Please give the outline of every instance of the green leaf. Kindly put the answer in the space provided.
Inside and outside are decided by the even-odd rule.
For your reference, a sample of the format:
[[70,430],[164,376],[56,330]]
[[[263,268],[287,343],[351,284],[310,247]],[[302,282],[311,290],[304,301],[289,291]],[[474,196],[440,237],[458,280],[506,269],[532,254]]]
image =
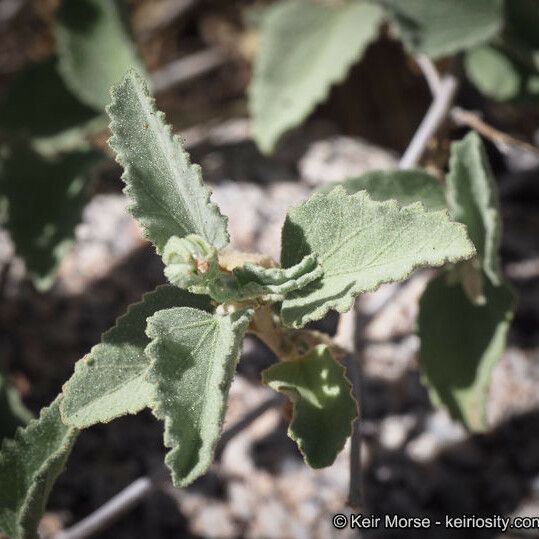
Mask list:
[[49,407],[42,410],[39,419],[32,420],[26,428],[17,430],[14,440],[4,440],[0,454],[0,531],[12,539],[37,539],[37,527],[45,508],[48,497],[56,479],[62,471],[77,436],[77,431],[63,424],[60,418],[59,407],[61,395]]
[[15,245],[17,254],[24,259],[27,270],[32,277],[37,288],[41,290],[47,289],[52,283],[60,261],[73,242],[75,226],[80,222],[82,210],[88,199],[87,174],[91,166],[96,163],[99,157],[95,152],[89,151],[74,152],[62,155],[54,159],[47,159],[40,155],[29,147],[21,144],[17,144],[10,146],[4,146],[0,151],[0,199],[7,201],[7,219],[4,225],[9,232]]
[[500,284],[502,280],[500,262],[498,251],[501,239],[501,221],[497,188],[481,138],[474,132],[470,132],[465,138],[452,144],[449,171],[447,178],[447,193],[450,210],[455,219],[465,224],[469,235],[476,248],[481,265],[485,273],[494,285]]
[[192,234],[182,238],[175,236],[170,237],[165,245],[162,258],[165,265],[164,274],[173,285],[189,290],[194,293],[211,295],[210,284],[218,278],[220,271],[217,250],[206,243],[203,239],[196,235]]
[[287,394],[293,403],[294,411],[288,434],[297,444],[304,457],[307,464],[314,468],[322,468],[332,464],[351,433],[353,420],[357,417],[357,405],[351,394],[351,386],[345,375],[345,370],[332,356],[326,346],[320,345],[307,355],[301,358],[276,364],[262,372],[262,381],[273,389]]
[[93,347],[89,354],[76,363],[74,375],[63,387],[64,397],[61,408],[62,418],[67,424],[82,429],[100,422],[105,423],[126,414],[135,414],[152,403],[153,387],[145,378],[149,365],[149,360],[144,351],[150,341],[145,333],[147,319],[159,310],[180,306],[187,306],[207,310],[212,307],[207,297],[193,295],[186,291],[168,285],[164,285],[145,295],[141,301],[130,306],[126,314],[120,317],[113,328],[103,334],[101,343]]
[[59,69],[67,85],[81,101],[102,112],[109,101],[109,91],[112,85],[116,84],[130,68],[142,69],[136,53],[135,47],[123,18],[120,0],[63,0],[58,11],[54,28],[59,58]]
[[162,259],[165,265],[164,274],[174,286],[186,289],[195,294],[206,294],[219,303],[257,299],[276,302],[281,301],[287,293],[296,290],[317,279],[323,274],[315,255],[306,256],[301,262],[290,268],[285,269],[272,267],[268,268],[247,262],[229,272],[220,267],[217,250],[209,245],[197,235],[189,235],[184,238],[173,236],[166,242]]
[[418,202],[422,202],[425,208],[429,210],[440,210],[447,207],[444,190],[441,183],[433,176],[419,169],[410,170],[381,170],[369,171],[356,178],[351,178],[337,184],[331,184],[323,187],[320,192],[327,193],[337,185],[342,185],[348,193],[352,194],[365,189],[372,199],[378,201],[385,201],[394,199],[403,206]]
[[307,0],[287,0],[274,4],[264,18],[261,31],[260,49],[255,62],[253,79],[249,92],[249,102],[253,123],[253,133],[259,147],[263,152],[271,152],[280,136],[288,130],[299,125],[326,97],[332,84],[343,80],[354,63],[360,60],[367,46],[376,38],[384,12],[376,5],[347,0],[330,5],[326,3]]
[[394,18],[401,35],[408,48],[415,52],[422,52],[434,58],[453,54],[460,51],[465,50],[486,42],[500,32],[503,22],[502,0],[376,0],[388,9]]
[[157,417],[165,420],[165,446],[172,448],[164,459],[172,472],[173,483],[177,486],[185,486],[204,473],[210,464],[222,424],[227,396],[238,359],[242,339],[250,317],[250,311],[243,311],[228,315],[213,315],[187,306],[159,311],[148,320],[147,334],[153,340],[145,351],[152,360],[148,379],[156,386],[154,410]]
[[32,418],[32,414],[24,405],[17,390],[11,385],[4,374],[0,370],[0,441],[6,438],[11,438],[16,431],[17,427],[26,425]]
[[287,294],[304,287],[322,276],[323,271],[315,255],[311,254],[305,257],[297,264],[288,268],[265,268],[251,263],[247,263],[235,269],[233,273],[236,279],[239,293],[238,298],[262,297],[268,296],[274,301],[281,301]]
[[506,338],[513,312],[513,297],[509,288],[504,284],[495,288],[487,279],[484,288],[486,304],[482,306],[473,306],[459,284],[448,285],[446,275],[441,275],[429,284],[420,301],[419,332],[421,343],[419,358],[434,403],[445,405],[453,417],[462,420],[470,430],[479,431],[485,428],[485,407],[493,368],[505,348]]
[[112,102],[107,109],[111,122],[110,126],[113,135],[108,142],[117,155],[117,162],[124,167],[123,179],[126,184],[125,192],[134,200],[131,211],[144,227],[146,235],[154,244],[161,255],[168,239],[173,236],[184,237],[190,234],[196,234],[218,249],[222,248],[229,242],[226,228],[227,220],[220,213],[216,205],[210,202],[210,190],[203,184],[200,167],[190,163],[189,155],[183,150],[179,136],[172,136],[171,127],[164,124],[164,115],[156,110],[154,100],[150,95],[143,79],[132,70],[112,92]]
[[[0,103],[0,126],[11,132],[17,131],[22,134],[31,137],[42,137],[55,135],[62,131],[84,124],[96,116],[95,111],[82,104],[71,94],[58,74],[56,67],[56,59],[52,57],[44,61],[31,65],[16,77]],[[39,99],[36,99],[36,88],[39,88]]]
[[427,212],[419,203],[399,208],[396,201],[378,202],[371,199],[364,190],[349,196],[342,187],[337,187],[327,194],[318,193],[289,212],[283,228],[281,261],[283,267],[292,266],[309,254],[315,253],[324,272],[323,278],[286,297],[282,305],[281,317],[285,324],[300,327],[309,321],[321,319],[331,308],[343,312],[351,308],[354,298],[361,293],[374,290],[383,283],[405,279],[414,269],[423,266],[439,266],[445,263],[469,258],[476,252],[466,235],[465,227],[458,223],[450,222],[447,211]]
[[484,46],[471,50],[466,54],[464,63],[466,74],[472,83],[484,94],[489,97],[498,101],[505,101],[513,99],[518,96],[521,90],[522,78],[520,71],[509,57],[503,52],[491,46]]
[[500,101],[512,101],[517,104],[536,105],[536,101],[539,94],[539,40],[537,30],[539,23],[539,3],[535,0],[513,0],[505,2],[505,21],[503,34],[490,46],[485,46],[469,52],[465,59],[465,69],[468,77],[482,93],[491,98]]

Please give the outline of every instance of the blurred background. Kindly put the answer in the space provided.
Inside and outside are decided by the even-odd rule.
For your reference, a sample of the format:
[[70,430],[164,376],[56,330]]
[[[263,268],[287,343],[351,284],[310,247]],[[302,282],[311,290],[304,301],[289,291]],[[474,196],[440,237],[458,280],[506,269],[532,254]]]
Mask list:
[[[247,97],[262,10],[271,3],[242,0],[129,0],[124,14],[141,61],[154,80],[157,104],[177,131],[214,192],[213,198],[228,217],[233,246],[244,251],[265,252],[279,259],[280,230],[287,208],[306,198],[315,187],[372,169],[395,167],[430,104],[431,96],[422,71],[386,26],[361,59],[300,127],[285,137],[272,156],[261,155],[251,136]],[[363,455],[366,509],[375,514],[394,513],[416,516],[518,514],[539,516],[539,218],[539,156],[522,145],[501,145],[485,140],[500,190],[504,224],[502,254],[505,273],[519,297],[506,351],[495,369],[488,401],[489,432],[471,436],[443,411],[433,409],[417,368],[418,339],[415,332],[418,299],[433,272],[418,271],[403,285],[388,285],[359,299],[359,310],[370,318],[364,330]],[[347,511],[348,445],[331,468],[315,471],[306,467],[295,445],[286,435],[287,424],[279,407],[272,407],[230,441],[208,474],[186,489],[175,490],[167,480],[163,465],[162,425],[148,412],[83,431],[65,470],[55,486],[41,530],[46,538],[80,520],[137,478],[148,475],[162,477],[161,487],[97,537],[113,539],[190,537],[315,538],[355,535],[350,530],[334,531],[330,515]],[[14,388],[31,414],[52,401],[72,372],[74,363],[87,352],[129,304],[164,280],[161,262],[128,212],[119,170],[106,147],[106,124],[92,129],[87,142],[101,157],[85,179],[83,198],[61,198],[64,206],[81,205],[82,219],[73,221],[74,244],[67,250],[63,241],[55,243],[59,265],[53,276],[32,278],[15,247],[52,204],[45,195],[56,188],[39,177],[27,180],[17,169],[17,184],[6,187],[19,200],[21,236],[14,236],[9,224],[0,229],[0,362],[3,397]],[[0,114],[1,138],[34,129],[45,146],[57,133],[48,132],[58,107],[89,120],[94,116],[59,91],[45,72],[57,53],[52,27],[60,3],[56,0],[0,0]],[[478,112],[487,124],[530,144],[538,144],[539,107],[496,102],[483,96],[463,77],[457,100],[460,106]],[[232,389],[225,429],[272,395],[260,382],[258,373],[276,360],[256,338],[248,336]],[[445,170],[450,142],[468,131],[447,122],[430,143],[423,164],[432,170]],[[436,531],[432,537],[496,537],[491,530]],[[316,327],[334,334],[337,315],[330,315]],[[39,127],[37,119],[47,112],[50,118]],[[390,536],[373,529],[366,537]],[[400,532],[391,537],[412,537],[414,532]]]

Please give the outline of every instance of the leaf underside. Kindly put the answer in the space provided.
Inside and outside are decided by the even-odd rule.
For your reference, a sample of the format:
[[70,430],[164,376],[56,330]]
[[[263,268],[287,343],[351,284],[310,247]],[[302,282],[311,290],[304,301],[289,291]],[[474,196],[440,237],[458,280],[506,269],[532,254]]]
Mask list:
[[207,297],[193,294],[172,286],[164,285],[145,295],[140,302],[130,306],[126,314],[120,317],[113,328],[103,334],[101,343],[93,347],[89,354],[76,363],[74,375],[63,387],[64,397],[61,408],[63,420],[68,424],[81,429],[100,422],[105,423],[126,414],[134,414],[151,404],[153,389],[151,385],[145,378],[149,365],[149,358],[143,353],[150,341],[145,333],[147,318],[160,310],[180,306],[187,306],[207,310],[212,308]]
[[503,7],[502,0],[437,0],[377,0],[379,4],[384,5],[393,16],[403,40],[412,52],[422,52],[433,58],[437,58],[465,50],[486,42],[500,32],[503,22]]
[[265,268],[248,262],[232,271],[236,280],[234,293],[226,300],[240,300],[248,298],[263,298],[267,301],[279,302],[290,292],[300,289],[319,278],[323,272],[314,255],[309,255],[294,266],[289,268]]
[[19,144],[4,148],[7,155],[0,159],[0,198],[7,202],[7,215],[5,226],[14,242],[17,254],[24,259],[27,270],[32,277],[37,288],[41,290],[47,289],[52,283],[59,264],[64,254],[73,242],[75,226],[79,223],[83,208],[88,199],[87,173],[90,167],[98,161],[99,155],[91,151],[72,152],[54,159],[46,159],[26,145]]
[[351,178],[337,184],[330,184],[323,187],[320,192],[327,193],[337,185],[342,185],[350,195],[362,190],[366,190],[372,199],[378,201],[385,201],[394,199],[402,206],[409,205],[421,201],[427,210],[439,210],[447,208],[443,186],[435,177],[419,169],[409,170],[379,170],[369,171],[356,178]]
[[179,136],[172,136],[171,127],[165,124],[163,113],[156,111],[155,101],[150,95],[143,79],[133,70],[112,91],[112,103],[106,108],[111,120],[110,127],[113,135],[109,141],[110,146],[116,153],[118,162],[124,169],[123,179],[126,184],[125,192],[134,200],[129,210],[141,222],[147,237],[161,254],[169,238],[173,236],[183,237],[195,233],[219,250],[228,244],[227,221],[220,213],[216,205],[210,202],[210,191],[202,182],[200,167],[190,163],[189,155],[183,150]]
[[358,294],[376,289],[381,284],[404,279],[415,269],[422,266],[436,266],[469,258],[474,255],[475,250],[467,237],[463,224],[450,222],[447,211],[428,212],[418,203],[400,208],[396,201],[381,202],[373,201],[364,190],[349,196],[342,187],[337,187],[327,194],[318,193],[289,212],[283,228],[281,263],[284,268],[295,264],[308,254],[315,253],[324,272],[322,278],[293,293],[283,301],[281,315],[284,324],[300,327],[309,321],[321,319],[331,308],[343,312],[351,308],[354,299]]
[[130,68],[142,69],[132,40],[122,14],[121,0],[63,0],[57,13],[54,28],[59,58],[59,69],[67,85],[82,102],[102,112],[110,99],[109,89],[120,80]]
[[419,332],[421,343],[419,358],[426,384],[435,403],[445,405],[453,417],[462,421],[472,431],[483,431],[486,426],[485,411],[492,371],[504,350],[513,310],[513,295],[506,285],[495,287],[487,279],[483,290],[486,300],[486,305],[476,306],[472,304],[459,284],[448,285],[446,275],[442,275],[430,282],[420,301]]
[[147,332],[152,341],[145,351],[152,362],[147,377],[155,387],[154,400],[154,414],[165,421],[165,445],[171,449],[164,460],[171,470],[173,482],[176,486],[185,486],[204,473],[212,461],[214,448],[221,429],[227,396],[238,359],[242,339],[250,317],[246,311],[224,316],[216,315],[188,307],[181,307],[159,311],[149,319]]
[[357,406],[351,394],[351,386],[345,376],[345,370],[332,356],[327,347],[322,345],[317,347],[305,357],[277,364],[262,372],[263,382],[273,389],[287,394],[293,403],[294,411],[288,434],[296,442],[306,461],[312,468],[321,468],[331,465],[351,434],[352,422],[357,416]]
[[279,137],[285,132],[301,123],[328,94],[331,85],[344,79],[351,66],[360,60],[368,44],[376,38],[384,12],[376,5],[347,0],[332,5],[306,0],[287,0],[271,6],[262,23],[260,50],[255,61],[253,81],[249,90],[249,103],[253,124],[253,134],[261,150],[265,152],[272,151]]
[[26,428],[17,430],[14,440],[4,440],[0,454],[0,530],[12,539],[35,539],[37,535],[37,526],[44,511],[48,496],[57,477],[62,471],[77,436],[77,430],[64,425],[60,418],[59,407],[61,395],[49,407],[42,410],[39,419],[32,420]]
[[484,147],[480,138],[475,132],[471,132],[461,141],[453,143],[451,147],[451,154],[447,179],[447,193],[449,206],[453,217],[466,225],[470,237],[476,248],[483,269],[486,275],[495,286],[502,282],[501,266],[498,252],[501,239],[501,218],[496,183],[492,173]]

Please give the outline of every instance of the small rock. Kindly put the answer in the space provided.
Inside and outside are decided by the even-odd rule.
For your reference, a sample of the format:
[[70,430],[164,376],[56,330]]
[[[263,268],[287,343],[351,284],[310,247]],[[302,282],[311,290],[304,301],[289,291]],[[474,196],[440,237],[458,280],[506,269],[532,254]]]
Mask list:
[[301,176],[308,185],[315,187],[334,182],[342,181],[347,178],[356,177],[369,170],[393,168],[397,165],[397,158],[394,153],[369,143],[361,139],[339,136],[334,136],[325,140],[318,141],[312,144],[299,162],[299,168]]
[[442,410],[437,410],[428,417],[425,426],[425,431],[407,445],[406,452],[413,460],[420,462],[428,461],[432,459],[443,449],[449,445],[462,441],[466,438],[466,432],[462,424],[452,421],[446,411]]
[[225,182],[215,186],[213,198],[229,220],[228,226],[231,239],[231,246],[236,249],[251,252],[262,252],[271,256],[278,261],[280,256],[280,239],[282,226],[289,207],[296,204],[308,196],[309,190],[300,184],[292,182],[277,182],[267,187],[243,183]]
[[539,403],[539,396],[537,389],[539,382],[539,356],[537,351],[525,352],[513,347],[504,353],[494,370],[490,387],[489,398],[487,406],[487,416],[490,424],[498,424],[511,417],[538,407]]
[[218,538],[222,539],[236,537],[236,528],[230,511],[227,505],[223,503],[216,503],[204,507],[196,516],[192,524],[192,531],[208,538]]
[[416,423],[416,417],[412,415],[400,415],[398,416],[389,416],[382,420],[380,427],[380,435],[379,433],[380,443],[386,448],[392,450],[396,450],[404,444],[407,435]]

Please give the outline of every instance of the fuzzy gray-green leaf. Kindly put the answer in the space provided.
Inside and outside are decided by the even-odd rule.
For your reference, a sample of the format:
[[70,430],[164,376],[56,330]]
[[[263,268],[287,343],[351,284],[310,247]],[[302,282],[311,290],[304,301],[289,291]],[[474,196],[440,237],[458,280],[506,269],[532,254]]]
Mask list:
[[177,486],[187,485],[205,472],[211,462],[215,445],[220,432],[228,393],[239,355],[242,339],[251,314],[245,311],[229,315],[213,315],[200,310],[186,307],[181,307],[159,311],[149,319],[147,332],[152,341],[145,351],[152,361],[148,377],[155,386],[154,413],[165,421],[165,445],[171,448],[165,460],[172,472],[173,483]]
[[464,65],[467,76],[474,85],[484,94],[490,98],[500,101],[506,101],[517,97],[520,93],[523,76],[521,72],[507,54],[492,46],[482,46],[474,49],[468,52],[465,57]]
[[264,268],[251,263],[247,263],[243,266],[236,268],[233,272],[238,284],[239,294],[238,300],[244,297],[255,297],[268,295],[277,300],[282,300],[286,295],[295,290],[301,289],[310,283],[322,277],[323,271],[314,254],[305,256],[298,264],[288,268]]
[[49,407],[42,410],[39,418],[31,421],[25,429],[18,429],[13,440],[5,439],[0,452],[0,532],[4,533],[11,539],[37,539],[37,527],[43,513],[50,492],[57,477],[62,471],[79,431],[62,423],[59,410],[61,395]]
[[189,235],[184,238],[172,237],[166,243],[163,254],[164,274],[173,285],[186,289],[195,294],[206,294],[219,303],[223,303],[260,298],[275,302],[282,301],[286,294],[301,288],[320,277],[323,272],[314,255],[309,255],[294,266],[286,269],[273,267],[267,268],[248,262],[227,272],[219,266],[218,252],[197,235]]
[[401,36],[409,48],[414,52],[422,52],[434,58],[456,53],[486,42],[501,31],[503,23],[503,4],[501,0],[375,0],[380,4],[386,7],[396,22]]
[[420,301],[419,330],[421,345],[419,357],[425,380],[435,403],[444,405],[454,418],[462,420],[470,430],[480,431],[485,429],[485,409],[492,371],[505,348],[506,338],[513,313],[513,295],[505,284],[495,287],[487,279],[483,291],[486,301],[484,305],[478,306],[472,304],[460,284],[448,284],[446,275],[442,275],[430,282]]
[[149,360],[144,351],[150,341],[145,334],[147,319],[159,310],[180,306],[187,306],[208,310],[212,307],[207,297],[196,295],[172,286],[164,285],[145,295],[141,301],[130,306],[126,314],[120,317],[113,328],[103,334],[101,343],[93,347],[89,354],[76,363],[74,375],[63,387],[62,416],[66,423],[81,429],[100,422],[104,423],[126,414],[134,414],[151,404],[153,388],[145,378],[149,365]]
[[0,149],[0,204],[4,199],[7,210],[4,225],[9,232],[14,243],[18,255],[24,259],[27,270],[37,287],[42,290],[48,288],[53,282],[57,268],[63,256],[71,245],[74,237],[74,230],[81,218],[82,210],[88,199],[88,173],[90,168],[100,157],[93,151],[80,151],[68,153],[55,158],[45,158],[28,146],[21,144],[14,144]]
[[502,281],[499,253],[499,247],[501,239],[501,220],[497,188],[481,139],[475,132],[471,132],[462,140],[452,144],[449,171],[447,178],[447,193],[449,206],[453,217],[466,225],[468,233],[476,248],[481,265],[486,275],[495,286]]
[[118,82],[130,68],[142,69],[122,11],[122,0],[63,0],[57,13],[54,28],[59,58],[59,69],[67,85],[80,100],[101,112],[109,101],[110,87]]
[[130,210],[143,226],[146,235],[155,245],[158,253],[162,253],[166,243],[172,236],[184,237],[190,234],[197,234],[218,250],[228,244],[227,223],[215,204],[210,202],[210,190],[203,184],[200,166],[191,164],[188,153],[183,149],[180,138],[172,135],[171,127],[165,124],[164,115],[156,110],[155,101],[150,95],[143,79],[132,70],[112,91],[112,101],[107,110],[111,120],[110,127],[113,135],[109,141],[110,146],[116,153],[118,163],[124,167],[123,179],[126,184],[125,192],[134,200]]
[[262,372],[263,382],[276,390],[281,391],[289,395],[294,407],[294,413],[289,429],[289,435],[298,445],[308,464],[315,468],[322,468],[332,464],[351,433],[353,420],[357,417],[357,405],[351,394],[351,386],[345,375],[345,370],[332,356],[327,347],[322,345],[317,347],[305,357],[277,364]]
[[[377,170],[365,172],[361,177],[347,179],[337,184],[343,186],[348,193],[353,194],[361,190],[366,190],[372,199],[378,201],[384,201],[394,199],[401,205],[405,206],[417,202],[422,202],[427,210],[439,210],[447,208],[444,190],[441,183],[433,176],[419,169],[411,170]],[[329,184],[319,191],[328,193],[336,184]]]
[[264,17],[261,32],[260,49],[256,59],[253,78],[249,93],[250,108],[253,119],[253,133],[259,147],[265,152],[272,151],[279,137],[288,130],[299,125],[328,94],[331,85],[344,79],[351,66],[361,58],[367,46],[375,39],[384,13],[378,6],[352,0],[346,0],[332,4],[302,0],[286,0],[273,5]]
[[364,190],[349,196],[342,187],[336,187],[328,194],[318,193],[289,212],[283,228],[281,261],[283,267],[292,266],[308,254],[315,253],[324,273],[322,278],[291,294],[283,301],[281,314],[284,324],[300,327],[311,320],[321,319],[331,308],[343,312],[351,308],[354,299],[358,294],[373,290],[383,283],[402,280],[415,269],[422,266],[436,266],[469,258],[475,254],[475,250],[467,235],[463,224],[451,222],[446,211],[427,212],[420,203],[401,207],[394,201],[381,202],[373,201]]

